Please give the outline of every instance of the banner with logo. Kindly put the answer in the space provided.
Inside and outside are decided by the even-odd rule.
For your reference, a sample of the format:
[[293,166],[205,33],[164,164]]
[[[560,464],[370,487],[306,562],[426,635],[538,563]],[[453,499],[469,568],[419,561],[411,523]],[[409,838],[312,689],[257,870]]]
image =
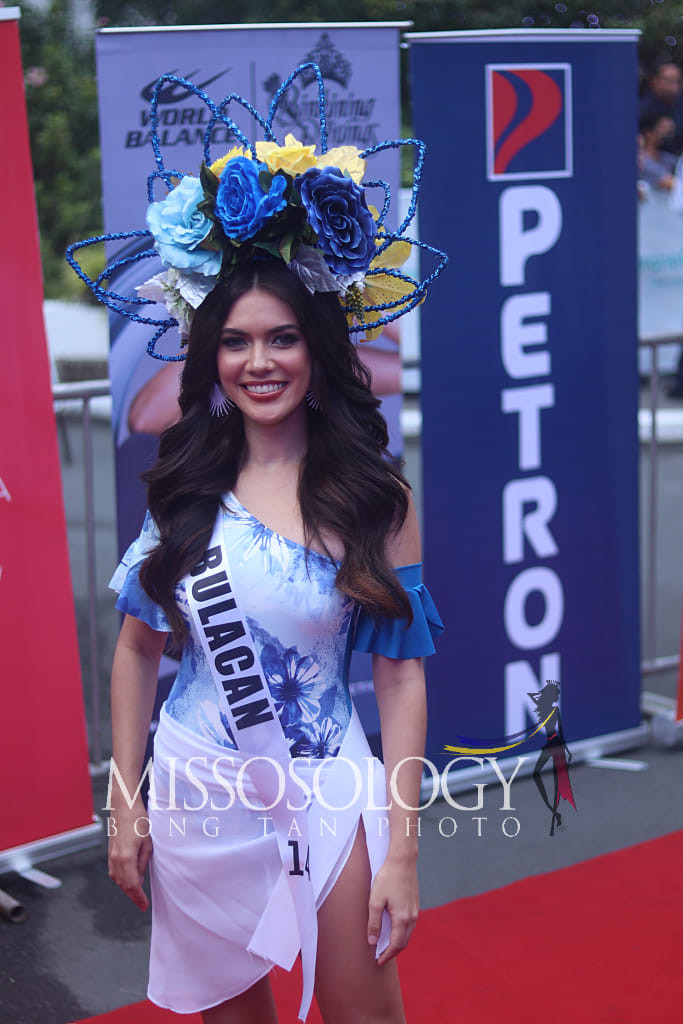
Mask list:
[[18,28],[19,8],[0,9],[0,93],[3,97],[4,157],[11,176],[11,198],[2,215],[5,244],[0,250],[0,297],[3,313],[3,366],[0,382],[0,616],[3,637],[0,676],[0,701],[2,708],[2,738],[0,745],[0,854],[12,848],[92,826],[93,814],[80,668],[49,365],[42,310],[42,277]]
[[454,735],[483,739],[510,737],[538,724],[533,698],[549,679],[560,681],[564,735],[569,743],[639,725],[639,608],[637,434],[637,295],[635,107],[636,34],[628,31],[512,31],[410,35],[415,132],[429,148],[420,208],[421,235],[450,255],[447,278],[422,307],[422,386],[426,576],[447,627],[430,671],[431,704],[428,751],[437,755]]
[[[105,231],[125,231],[144,227],[147,204],[147,176],[156,169],[151,141],[150,106],[154,82],[167,71],[190,79],[216,102],[231,92],[238,92],[265,116],[275,92],[299,63],[314,61],[320,65],[326,89],[328,146],[353,145],[361,149],[400,135],[399,31],[406,23],[237,26],[160,29],[105,29],[96,36]],[[116,448],[118,527],[121,552],[140,529],[145,498],[138,475],[155,457],[158,435],[179,415],[177,396],[181,364],[156,362],[145,354],[151,331],[115,315],[110,321],[113,420]],[[202,142],[210,114],[205,104],[172,83],[159,96],[160,145],[167,167],[197,176],[203,156]],[[368,365],[389,426],[392,452],[400,454],[401,364],[396,326],[392,324],[376,342],[361,346],[361,356]],[[302,142],[319,145],[319,102],[314,74],[295,83],[273,124],[279,142],[290,132]],[[394,200],[387,224],[398,227],[399,160],[396,150],[388,150],[372,158],[367,178],[388,180]],[[124,265],[116,280],[117,290],[125,294],[163,268],[152,260],[136,265]],[[251,116],[235,103],[228,112],[250,141],[264,137]],[[211,153],[218,158],[235,142],[224,125],[215,126]],[[169,331],[159,349],[177,352],[178,335]],[[368,196],[381,209],[385,194],[378,188]],[[122,249],[107,254],[122,256],[133,250]],[[367,676],[367,667],[355,672]]]

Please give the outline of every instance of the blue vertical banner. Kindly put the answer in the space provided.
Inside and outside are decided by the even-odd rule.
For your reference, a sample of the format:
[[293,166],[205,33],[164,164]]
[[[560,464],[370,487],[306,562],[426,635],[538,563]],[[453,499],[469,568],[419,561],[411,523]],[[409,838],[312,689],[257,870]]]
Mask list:
[[421,234],[449,254],[448,287],[436,288],[421,313],[426,577],[448,627],[430,673],[429,756],[437,755],[458,735],[485,739],[518,733],[537,723],[530,695],[550,679],[560,681],[564,733],[568,742],[619,732],[640,724],[637,416],[636,101],[637,33],[629,31],[506,31],[410,35],[415,134],[426,141],[428,154],[420,207]]

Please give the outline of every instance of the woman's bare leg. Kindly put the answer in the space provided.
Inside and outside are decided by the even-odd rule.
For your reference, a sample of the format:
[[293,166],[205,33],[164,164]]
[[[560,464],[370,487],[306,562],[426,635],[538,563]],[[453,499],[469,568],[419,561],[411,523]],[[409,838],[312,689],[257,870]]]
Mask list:
[[258,981],[245,992],[223,1003],[202,1012],[202,1017],[204,1024],[277,1024],[278,1018],[269,978],[267,975]]
[[325,1024],[406,1024],[395,959],[380,967],[376,965],[374,947],[370,946],[367,938],[368,910],[371,876],[364,829],[361,820],[351,853],[339,878],[318,913],[318,942],[315,993]]

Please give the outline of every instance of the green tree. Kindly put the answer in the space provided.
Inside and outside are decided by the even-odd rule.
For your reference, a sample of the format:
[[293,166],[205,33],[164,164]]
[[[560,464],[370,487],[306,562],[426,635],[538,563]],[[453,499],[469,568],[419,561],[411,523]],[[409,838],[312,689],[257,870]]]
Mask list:
[[[603,0],[598,7],[572,2],[524,0],[346,0],[343,13],[344,20],[412,20],[416,31],[503,28],[507,27],[568,28],[573,26],[613,28],[633,27],[642,30],[641,55],[649,63],[664,55],[683,62],[683,3],[660,0]],[[112,24],[180,24],[334,21],[340,20],[339,0],[128,0],[95,0],[98,16]]]
[[70,20],[66,0],[54,0],[47,12],[40,12],[27,3],[22,5],[20,29],[31,145],[46,297],[57,297],[78,288],[78,282],[64,259],[64,251],[69,242],[101,232],[101,193],[97,114],[97,97],[92,39],[79,37]]

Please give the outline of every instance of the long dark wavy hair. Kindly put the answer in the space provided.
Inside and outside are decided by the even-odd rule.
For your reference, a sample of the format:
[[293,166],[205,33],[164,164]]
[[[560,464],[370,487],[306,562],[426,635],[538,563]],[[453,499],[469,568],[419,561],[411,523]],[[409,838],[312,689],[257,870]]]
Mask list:
[[217,378],[217,351],[222,328],[235,301],[255,287],[271,293],[292,308],[309,348],[312,368],[312,389],[320,401],[321,411],[305,407],[309,421],[308,446],[299,478],[298,495],[307,546],[315,540],[327,552],[322,535],[336,536],[343,543],[344,556],[336,578],[337,587],[375,616],[412,618],[408,598],[385,559],[386,538],[404,523],[408,505],[408,483],[386,457],[388,430],[370,388],[370,375],[359,360],[337,297],[331,293],[310,294],[297,275],[276,260],[247,263],[215,287],[194,314],[180,389],[181,419],[161,434],[158,462],[142,476],[148,486],[148,506],[160,532],[160,541],[141,566],[140,579],[146,593],[164,609],[177,641],[184,638],[187,628],[173,596],[176,585],[200,560],[208,545],[222,496],[233,489],[246,456],[245,436],[241,412],[234,408],[227,417],[215,418],[209,412],[210,393]]

